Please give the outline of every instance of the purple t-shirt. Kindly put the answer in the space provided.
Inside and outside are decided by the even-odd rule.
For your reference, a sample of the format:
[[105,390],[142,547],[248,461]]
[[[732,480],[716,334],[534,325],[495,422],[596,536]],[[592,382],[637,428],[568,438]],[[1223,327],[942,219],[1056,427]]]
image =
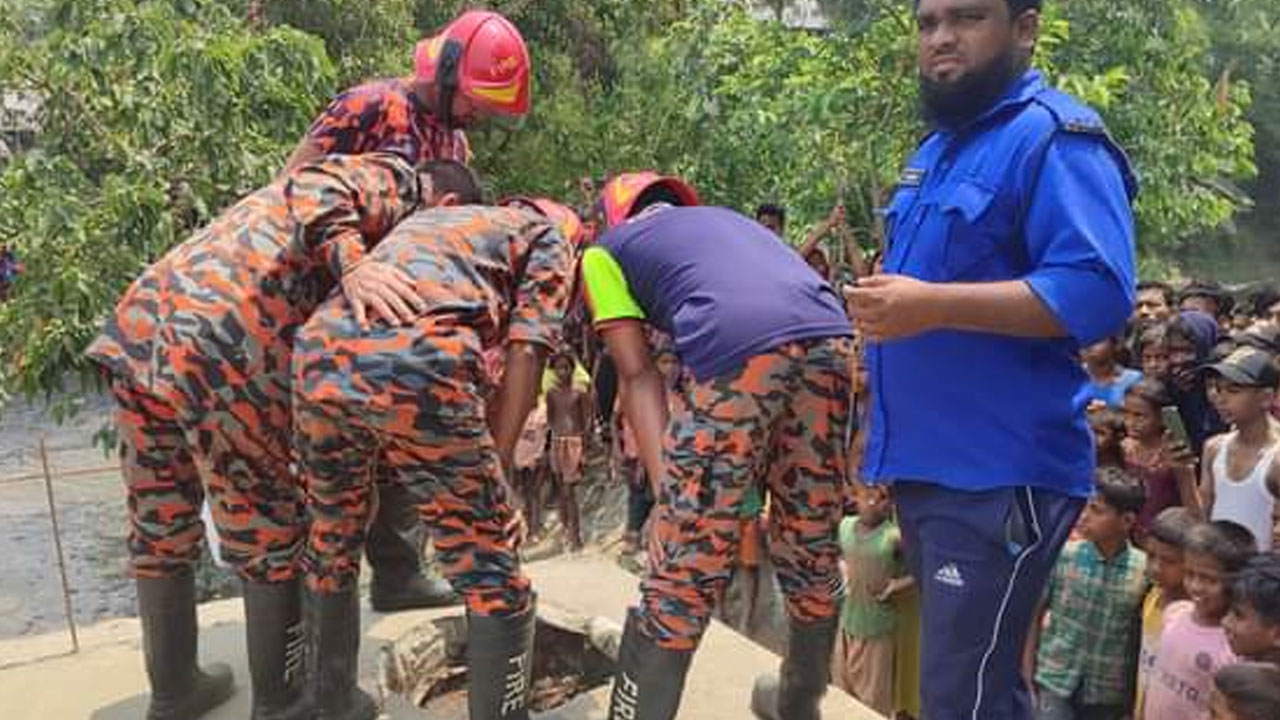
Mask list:
[[737,370],[748,358],[791,341],[852,335],[852,328],[836,292],[810,268],[796,252],[763,226],[729,209],[714,207],[669,207],[643,215],[605,233],[583,259],[583,278],[596,324],[624,318],[642,319],[673,336],[677,353],[700,382]]

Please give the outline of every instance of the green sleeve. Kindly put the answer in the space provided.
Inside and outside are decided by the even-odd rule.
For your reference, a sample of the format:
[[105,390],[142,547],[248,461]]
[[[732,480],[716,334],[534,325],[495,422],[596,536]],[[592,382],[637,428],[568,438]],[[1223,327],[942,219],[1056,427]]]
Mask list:
[[855,526],[857,520],[857,516],[847,516],[841,519],[838,529],[838,541],[842,551],[843,552],[852,546]]
[[596,246],[586,249],[582,259],[582,275],[587,301],[596,324],[611,320],[626,319],[645,319],[645,313],[632,295],[625,277],[619,264],[606,249]]

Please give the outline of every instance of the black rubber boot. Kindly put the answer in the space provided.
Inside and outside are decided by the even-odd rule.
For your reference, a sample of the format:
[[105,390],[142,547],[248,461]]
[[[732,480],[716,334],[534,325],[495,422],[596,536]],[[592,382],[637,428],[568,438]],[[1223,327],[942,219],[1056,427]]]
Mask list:
[[788,650],[778,674],[768,674],[757,678],[752,691],[751,706],[753,713],[762,720],[820,720],[820,703],[830,679],[830,665],[836,634],[838,618],[811,623],[791,621]]
[[305,693],[305,682],[307,637],[302,612],[302,599],[299,581],[293,580],[281,583],[244,582],[243,593],[246,621],[246,638],[252,685],[252,720],[310,720],[316,714]]
[[425,539],[425,530],[417,508],[410,495],[400,483],[378,483],[378,508],[365,545],[365,553],[373,572],[370,594],[371,607],[378,612],[393,612],[411,609],[443,607],[460,604],[462,599],[445,580],[424,573],[422,555]]
[[389,577],[385,574],[375,575],[370,586],[370,605],[376,611],[386,613],[412,609],[434,608],[445,607],[460,604],[462,600],[461,596],[455,592],[447,581],[417,573],[406,577],[396,576]]
[[534,634],[536,622],[536,597],[528,609],[519,615],[503,617],[483,616],[468,613],[467,658],[469,676],[468,705],[470,720],[529,720],[528,701],[531,682]]
[[379,713],[376,703],[370,696],[358,687],[358,658],[360,638],[360,621],[358,587],[353,583],[351,587],[335,593],[310,593],[310,631],[312,635],[311,657],[313,692],[317,720],[375,720]]
[[229,699],[235,691],[230,667],[222,663],[214,663],[203,669],[197,666],[197,625],[193,573],[188,569],[173,576],[164,578],[139,578],[136,582],[146,668],[152,692],[146,720],[194,720]]
[[674,651],[661,648],[639,631],[633,609],[629,614],[619,651],[618,666],[611,695],[608,719],[613,720],[672,720],[676,715],[680,702],[686,675],[693,656],[693,651]]

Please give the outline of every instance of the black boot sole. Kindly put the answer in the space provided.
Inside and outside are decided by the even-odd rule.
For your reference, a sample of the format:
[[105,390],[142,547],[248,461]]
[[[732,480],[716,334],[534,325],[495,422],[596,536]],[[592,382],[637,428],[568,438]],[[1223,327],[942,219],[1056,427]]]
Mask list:
[[379,717],[380,713],[376,703],[371,696],[357,688],[353,701],[353,705],[337,713],[321,714],[314,715],[314,720],[375,720]]
[[250,720],[316,720],[316,711],[310,702],[300,701],[295,706],[284,709],[264,709],[254,708],[251,713]]
[[153,702],[148,709],[146,720],[194,720],[211,711],[228,701],[235,694],[235,685],[233,676],[229,667],[222,664],[215,664],[210,666],[198,681],[192,691],[184,697],[158,703]]

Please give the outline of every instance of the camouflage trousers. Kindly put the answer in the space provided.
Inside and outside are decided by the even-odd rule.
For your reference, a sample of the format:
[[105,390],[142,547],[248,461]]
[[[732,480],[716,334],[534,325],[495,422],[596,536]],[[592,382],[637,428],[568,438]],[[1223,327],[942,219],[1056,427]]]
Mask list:
[[448,408],[438,409],[430,392],[398,394],[398,402],[382,404],[310,398],[304,392],[294,397],[295,438],[311,523],[303,562],[310,587],[317,592],[335,592],[357,582],[362,548],[377,505],[377,481],[402,483],[432,534],[440,570],[478,615],[507,615],[523,612],[530,602],[530,582],[520,569],[515,511],[507,492],[499,458],[485,420],[485,406],[481,398],[460,384],[447,389],[435,388],[449,395]]
[[851,341],[842,337],[790,343],[752,357],[737,373],[686,385],[680,409],[670,420],[664,445],[667,472],[661,483],[654,513],[647,571],[641,583],[641,602],[636,614],[642,632],[667,650],[695,649],[717,602],[723,595],[740,552],[740,506],[748,488],[759,483],[768,491],[770,550],[790,618],[806,623],[835,616],[844,591],[836,529],[842,517],[846,470],[846,433],[849,420]]
[[287,403],[232,403],[218,411],[193,415],[178,408],[187,406],[142,389],[129,380],[113,378],[110,385],[117,402],[116,423],[120,437],[122,472],[126,486],[130,528],[128,540],[132,572],[139,577],[166,577],[196,563],[205,531],[200,512],[207,492],[221,547],[221,556],[245,579],[272,583],[293,578],[304,535],[303,496],[290,470],[287,435],[263,427],[265,423],[287,427]]

